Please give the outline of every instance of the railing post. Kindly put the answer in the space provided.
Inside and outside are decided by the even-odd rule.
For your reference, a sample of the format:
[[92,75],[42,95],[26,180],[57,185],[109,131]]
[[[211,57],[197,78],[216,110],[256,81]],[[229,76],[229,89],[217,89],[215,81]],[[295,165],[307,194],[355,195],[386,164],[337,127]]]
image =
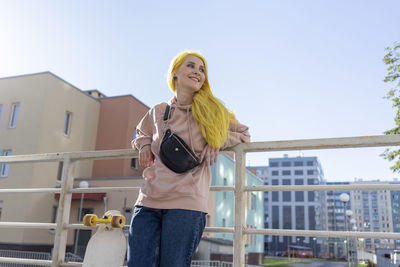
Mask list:
[[244,188],[246,180],[245,171],[245,159],[246,159],[244,151],[240,147],[240,145],[234,148],[235,154],[235,203],[234,240],[233,263],[233,267],[244,267],[245,261],[245,236],[243,232],[245,228],[246,197],[244,195]]
[[67,235],[68,231],[64,226],[69,223],[71,203],[72,197],[72,193],[70,192],[73,187],[74,176],[76,161],[71,161],[71,158],[66,158],[63,163],[62,176],[62,184],[57,214],[57,225],[54,243],[52,259],[52,267],[59,267],[62,262],[64,262],[67,242]]

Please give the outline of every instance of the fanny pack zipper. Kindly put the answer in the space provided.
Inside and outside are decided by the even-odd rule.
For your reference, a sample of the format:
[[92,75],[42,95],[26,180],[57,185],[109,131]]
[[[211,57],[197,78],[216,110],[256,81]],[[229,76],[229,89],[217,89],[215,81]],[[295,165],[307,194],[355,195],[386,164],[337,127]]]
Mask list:
[[180,138],[178,138],[173,134],[172,133],[172,137],[180,143],[182,147],[186,150],[191,157],[197,162],[200,161],[193,155],[192,155],[191,151],[190,151],[186,148],[184,144],[182,144],[182,142],[178,139]]

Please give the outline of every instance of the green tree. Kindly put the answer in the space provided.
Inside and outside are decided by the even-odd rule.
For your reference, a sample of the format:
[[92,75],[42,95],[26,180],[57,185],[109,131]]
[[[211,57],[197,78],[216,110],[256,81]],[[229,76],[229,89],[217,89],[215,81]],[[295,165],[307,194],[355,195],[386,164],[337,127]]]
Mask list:
[[[384,132],[387,135],[400,134],[400,43],[395,42],[393,47],[388,47],[384,50],[388,52],[383,59],[384,64],[387,65],[387,73],[383,81],[392,85],[393,86],[389,91],[386,96],[386,98],[392,101],[392,107],[395,109],[396,113],[394,120],[395,120],[396,127],[391,129]],[[400,149],[394,150],[386,149],[381,155],[386,159],[390,161],[396,160],[394,165],[390,167],[393,172],[400,172]]]

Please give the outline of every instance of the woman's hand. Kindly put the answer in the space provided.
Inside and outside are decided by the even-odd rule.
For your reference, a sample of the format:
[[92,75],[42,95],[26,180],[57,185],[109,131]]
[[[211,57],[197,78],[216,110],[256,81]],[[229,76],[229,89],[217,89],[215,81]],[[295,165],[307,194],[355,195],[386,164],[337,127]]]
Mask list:
[[211,166],[212,164],[217,162],[218,155],[220,148],[215,148],[211,147],[207,144],[203,150],[201,154],[200,161],[202,162],[204,157],[208,162],[209,160],[210,164]]
[[154,163],[154,156],[152,152],[151,151],[151,146],[149,145],[145,145],[139,152],[139,166],[143,169],[144,169],[153,165]]

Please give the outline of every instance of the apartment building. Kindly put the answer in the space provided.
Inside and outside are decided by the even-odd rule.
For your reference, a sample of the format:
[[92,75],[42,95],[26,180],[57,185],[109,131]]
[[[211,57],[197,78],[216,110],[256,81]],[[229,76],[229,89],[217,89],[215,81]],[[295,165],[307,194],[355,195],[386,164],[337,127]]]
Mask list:
[[[59,77],[49,72],[0,78],[0,155],[38,154],[42,153],[95,150],[96,138],[100,108],[99,100],[88,95]],[[0,194],[1,221],[30,222],[54,222],[58,203],[54,195],[42,193],[43,194]],[[59,185],[60,173],[60,164],[55,162],[48,163],[37,163],[3,164],[0,168],[0,188],[32,188],[55,187]],[[0,229],[0,248],[14,248],[28,249],[34,246],[37,250],[48,249],[49,244],[53,243],[54,231],[48,230],[16,229]],[[92,162],[79,162],[75,173],[80,177],[90,177],[92,172]]]
[[[393,190],[390,192],[391,196],[391,208],[392,212],[393,230],[395,232],[400,232],[400,191],[396,190]],[[399,250],[400,246],[400,240],[394,240],[394,248]],[[396,178],[395,181],[389,183],[392,184],[399,184],[399,183]]]
[[[355,226],[357,231],[370,232],[391,232],[394,230],[393,225],[392,211],[391,196],[392,196],[390,190],[359,190],[351,192],[351,196],[353,216],[356,222]],[[381,248],[390,249],[394,248],[394,241],[387,239],[366,239],[361,242],[364,250],[370,252],[374,253],[376,248]],[[365,183],[372,184],[370,183],[383,184],[379,180],[366,182],[359,180],[352,183],[353,184],[361,184]]]
[[[269,219],[268,228],[275,229],[324,230],[326,225],[325,205],[325,192],[303,191],[274,191],[268,193],[269,204],[268,209]],[[289,157],[285,154],[283,158],[270,158],[268,171],[269,185],[316,185],[325,183],[323,170],[317,157]],[[325,238],[318,238],[299,236],[285,237],[287,236],[268,236],[269,247],[269,254],[276,255],[286,250],[289,245],[296,245],[305,246],[311,248],[321,256],[324,251]]]

